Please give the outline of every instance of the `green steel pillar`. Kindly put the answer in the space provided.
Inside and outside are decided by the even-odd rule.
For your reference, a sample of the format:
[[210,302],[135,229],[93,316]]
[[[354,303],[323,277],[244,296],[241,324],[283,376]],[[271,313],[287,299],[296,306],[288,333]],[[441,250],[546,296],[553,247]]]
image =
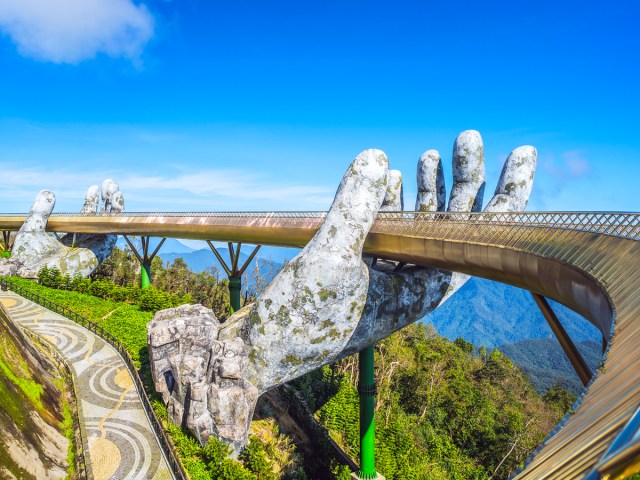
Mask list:
[[162,239],[151,254],[149,254],[150,238],[149,236],[144,236],[140,237],[141,245],[141,251],[139,252],[137,248],[125,234],[123,237],[129,246],[132,252],[138,260],[141,266],[140,285],[141,289],[148,289],[151,285],[151,265],[153,260],[166,240],[166,238],[162,238]]
[[142,263],[141,268],[140,285],[142,289],[148,289],[151,285],[151,263]]
[[3,242],[4,246],[0,248],[2,251],[4,257],[6,258],[10,257],[12,247],[11,238],[11,232],[9,231],[3,231]]
[[374,364],[374,345],[370,345],[359,353],[359,383],[358,388],[360,396],[360,441],[361,445],[360,458],[361,462],[360,471],[357,478],[364,480],[371,480],[380,478],[375,469],[375,426],[374,417],[375,395]]
[[228,242],[228,246],[230,259],[230,265],[227,264],[216,247],[211,241],[207,240],[207,243],[228,276],[229,280],[230,308],[230,313],[232,314],[240,309],[241,305],[241,279],[243,274],[259,250],[261,246],[257,245],[243,265],[239,267],[240,254],[242,243],[238,243],[235,248],[231,242]]
[[241,293],[241,276],[229,276],[229,282],[230,304],[230,310],[232,314],[240,309]]

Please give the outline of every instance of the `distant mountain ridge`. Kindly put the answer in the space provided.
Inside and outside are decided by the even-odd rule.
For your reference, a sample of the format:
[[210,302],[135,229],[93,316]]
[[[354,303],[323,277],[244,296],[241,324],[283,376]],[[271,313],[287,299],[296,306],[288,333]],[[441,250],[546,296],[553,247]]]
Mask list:
[[[529,292],[508,285],[473,277],[442,306],[427,316],[424,321],[433,325],[439,334],[453,340],[460,337],[477,346],[496,347],[509,357],[512,361],[526,372],[540,394],[558,382],[578,395],[582,390],[583,385],[531,296]],[[550,302],[554,311],[594,373],[599,366],[602,356],[600,332],[582,316],[555,302]]]
[[[161,248],[161,252],[182,253],[190,253],[196,250],[184,244],[178,240],[173,238],[167,238],[163,244]],[[125,239],[121,235],[116,244],[117,248],[124,249],[129,247]],[[150,253],[153,251],[161,240],[162,239],[155,237],[150,238]],[[136,237],[134,237],[133,241],[135,246]]]
[[[210,249],[202,249],[184,253],[166,251],[163,247],[157,255],[165,262],[171,262],[178,258],[182,258],[192,271],[199,273],[212,266],[217,268],[221,274],[224,274],[224,270],[220,263]],[[278,252],[279,247],[267,247],[263,246],[258,252],[253,260],[247,269],[248,272],[255,268],[256,261],[263,263],[271,264],[274,269],[278,270],[282,267],[283,263],[296,255],[299,250],[289,253]],[[243,265],[253,250],[253,246],[241,246],[239,265]],[[230,265],[229,249],[225,247],[217,247],[217,249],[227,265]]]
[[[473,276],[461,289],[439,308],[428,315],[425,320],[433,324],[439,334],[451,339],[461,337],[477,346],[497,347],[527,339],[542,338],[553,338],[553,334],[529,292],[508,285],[479,278]],[[575,343],[588,340],[601,344],[601,334],[595,327],[580,315],[555,302],[550,302],[554,311]]]
[[[192,271],[199,273],[210,267],[216,267],[222,276],[225,270],[209,248],[196,249],[184,244],[177,239],[167,238],[157,254],[164,262],[172,262],[178,258],[182,258]],[[262,260],[262,264],[270,265],[272,269],[279,269],[287,261],[294,257],[301,250],[297,248],[290,248],[266,246],[262,246],[246,272],[250,272],[254,268],[257,260]],[[254,249],[254,245],[242,245],[240,256],[240,265],[244,263]],[[219,252],[226,263],[230,265],[229,251],[227,246],[216,246]],[[150,241],[150,252],[154,250],[161,239],[152,237]],[[116,245],[122,249],[128,248],[128,243],[120,236]]]
[[[584,387],[559,343],[554,339],[530,339],[499,347],[500,351],[506,355],[527,374],[539,393],[543,393],[557,382],[562,384],[569,390],[576,394],[580,393]],[[591,340],[576,343],[577,348],[593,372],[599,368],[602,357],[601,345]]]

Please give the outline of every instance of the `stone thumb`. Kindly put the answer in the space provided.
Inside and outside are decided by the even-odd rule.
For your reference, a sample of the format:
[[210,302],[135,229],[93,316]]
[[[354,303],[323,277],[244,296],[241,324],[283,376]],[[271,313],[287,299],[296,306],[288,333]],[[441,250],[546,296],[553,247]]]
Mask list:
[[24,223],[20,229],[21,232],[44,232],[50,215],[55,205],[55,195],[53,192],[46,190],[42,190],[37,195]]

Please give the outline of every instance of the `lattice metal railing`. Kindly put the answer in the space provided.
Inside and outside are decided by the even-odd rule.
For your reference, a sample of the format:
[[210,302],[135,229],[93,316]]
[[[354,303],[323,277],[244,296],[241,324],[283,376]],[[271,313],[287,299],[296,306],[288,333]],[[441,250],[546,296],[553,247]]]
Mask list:
[[[552,228],[599,233],[638,240],[640,236],[640,213],[610,212],[480,212],[476,213],[460,212],[379,212],[377,218],[376,231],[419,234],[432,230],[435,225],[456,224],[464,224],[468,226],[484,226],[537,227]],[[138,212],[86,214],[70,213],[53,213],[52,217],[76,217],[81,218],[95,216],[113,218],[215,218],[231,220],[252,219],[277,219],[322,220],[328,212],[320,211],[300,212],[292,211],[266,212]],[[4,217],[24,217],[24,214],[0,214],[0,220]],[[232,222],[237,225],[243,222]]]

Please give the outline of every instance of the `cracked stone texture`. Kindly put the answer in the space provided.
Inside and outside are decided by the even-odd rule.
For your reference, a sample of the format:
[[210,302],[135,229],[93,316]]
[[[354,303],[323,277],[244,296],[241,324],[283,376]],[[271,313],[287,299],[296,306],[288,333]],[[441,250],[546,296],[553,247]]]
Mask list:
[[[361,258],[364,241],[379,209],[401,210],[402,185],[400,172],[388,170],[388,160],[380,150],[366,150],[356,158],[344,176],[327,217],[313,239],[274,279],[257,301],[235,313],[218,331],[216,345],[234,342],[238,349],[244,348],[244,354],[235,354],[243,360],[224,368],[238,385],[239,390],[227,397],[218,394],[226,377],[212,377],[202,358],[221,358],[212,352],[208,357],[199,351],[171,364],[184,384],[197,376],[196,383],[206,381],[209,385],[206,400],[211,419],[210,432],[233,446],[236,453],[244,444],[256,397],[270,389],[357,351],[422,318],[437,307],[466,282],[468,276],[437,269],[409,265],[399,269],[397,262]],[[454,184],[447,211],[479,211],[485,184],[483,144],[479,132],[466,130],[456,138],[453,155]],[[531,190],[536,162],[536,149],[526,146],[513,151],[505,163],[494,197],[486,211],[524,210]],[[440,155],[431,149],[421,156],[418,165],[418,196],[416,204],[430,211],[445,209],[445,197]],[[176,422],[182,413],[187,393],[179,393],[173,402]],[[157,364],[153,361],[154,379],[160,378],[167,363]],[[163,315],[163,322],[183,322],[180,316]],[[228,405],[230,397],[238,402],[233,412]],[[153,351],[154,332],[149,330],[150,346]],[[194,431],[199,438],[206,436],[197,426]]]
[[[35,278],[39,270],[44,266],[58,268],[63,274],[88,276],[110,255],[117,241],[117,235],[111,235],[67,234],[59,241],[54,235],[45,231],[48,219],[55,205],[55,193],[43,189],[36,197],[24,223],[16,235],[10,259],[0,259],[0,275],[17,275],[22,277]],[[107,186],[107,191],[103,191],[103,211],[117,213],[124,210],[124,199],[117,185],[109,180]],[[99,203],[98,186],[90,186],[80,213],[88,215],[95,214]]]
[[244,378],[248,361],[244,340],[238,336],[224,341],[218,339],[220,325],[213,311],[200,305],[184,305],[179,307],[158,312],[147,326],[147,332],[151,370],[156,390],[161,393],[173,423],[187,427],[203,445],[212,434],[231,446],[236,456],[246,443],[248,431],[258,396],[257,388]]

